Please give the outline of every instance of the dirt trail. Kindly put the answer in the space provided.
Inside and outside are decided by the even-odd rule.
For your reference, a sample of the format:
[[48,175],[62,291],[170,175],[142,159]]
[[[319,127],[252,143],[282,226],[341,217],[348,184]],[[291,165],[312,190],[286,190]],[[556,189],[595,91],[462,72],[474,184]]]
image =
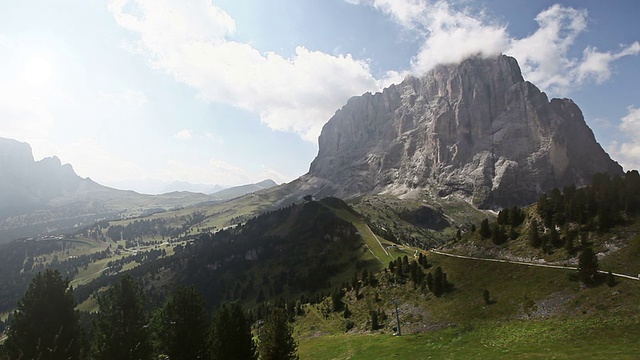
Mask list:
[[[446,256],[472,260],[489,261],[493,262],[514,264],[521,265],[537,267],[553,268],[560,269],[577,270],[577,267],[573,267],[558,265],[544,264],[524,262],[508,260],[500,259],[494,259],[474,257],[454,254],[446,253],[441,251],[435,250],[430,250],[430,252],[441,255]],[[629,279],[639,281],[640,277],[633,276],[629,275],[616,273],[611,273],[615,276]],[[598,272],[602,274],[607,274],[607,271],[599,270]]]

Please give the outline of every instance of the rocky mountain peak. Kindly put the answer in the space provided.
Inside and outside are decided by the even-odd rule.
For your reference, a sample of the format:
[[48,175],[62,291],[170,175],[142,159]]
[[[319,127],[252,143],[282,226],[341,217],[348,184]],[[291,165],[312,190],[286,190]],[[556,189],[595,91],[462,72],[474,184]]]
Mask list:
[[595,172],[622,173],[622,168],[605,153],[588,127],[578,106],[569,99],[549,99],[536,86],[524,80],[515,58],[502,55],[494,58],[472,57],[459,64],[438,66],[421,78],[411,77],[378,93],[351,98],[325,125],[319,139],[319,152],[304,180],[322,187],[321,193],[346,197],[368,193],[385,193],[404,194],[416,189],[429,191],[442,196],[453,194],[460,196],[480,207],[491,208],[529,203],[536,200],[539,194],[557,186],[587,184]]

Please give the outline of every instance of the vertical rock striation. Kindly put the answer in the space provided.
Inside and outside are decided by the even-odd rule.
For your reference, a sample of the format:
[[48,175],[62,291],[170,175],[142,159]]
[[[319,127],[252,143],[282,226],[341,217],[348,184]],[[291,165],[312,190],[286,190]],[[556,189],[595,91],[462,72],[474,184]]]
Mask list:
[[459,64],[439,66],[420,79],[411,77],[378,93],[351,98],[325,125],[319,139],[319,152],[302,181],[321,189],[321,193],[347,197],[369,193],[392,193],[400,195],[416,189],[429,191],[441,196],[455,194],[482,208],[494,208],[534,202],[540,193],[569,184],[582,185],[588,183],[595,172],[622,173],[622,168],[612,160],[596,141],[578,106],[569,99],[549,99],[536,86],[524,80],[516,60],[505,55],[494,58],[471,57]]

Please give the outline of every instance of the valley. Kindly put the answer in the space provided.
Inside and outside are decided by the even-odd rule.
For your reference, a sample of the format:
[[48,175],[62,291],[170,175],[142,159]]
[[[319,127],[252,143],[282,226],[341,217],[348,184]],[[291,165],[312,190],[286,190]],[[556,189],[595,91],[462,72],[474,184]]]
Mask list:
[[[132,308],[138,308],[136,330],[154,341],[134,343],[132,353],[145,343],[147,356],[166,356],[175,321],[170,318],[179,295],[194,316],[209,319],[233,310],[250,338],[264,336],[268,323],[278,317],[291,332],[302,359],[439,358],[634,358],[639,351],[640,243],[640,173],[623,170],[595,140],[578,107],[570,99],[551,99],[523,77],[516,59],[503,55],[492,58],[471,57],[458,64],[443,65],[420,78],[409,77],[379,93],[352,98],[326,123],[320,135],[318,155],[305,175],[282,185],[267,181],[230,188],[211,194],[184,192],[149,195],[112,189],[76,175],[70,165],[62,165],[56,157],[35,162],[27,144],[0,138],[0,163],[5,171],[0,178],[0,329],[7,351],[18,351],[16,334],[30,293],[43,278],[62,286],[68,312],[89,340],[77,347],[99,353],[111,343],[94,334],[114,328],[105,318],[116,313],[108,305],[128,290]],[[204,326],[194,337],[224,336]]]
[[[309,303],[303,302],[303,314],[295,317],[294,336],[299,342],[299,352],[302,359],[367,358],[374,356],[419,357],[426,353],[435,358],[485,357],[500,358],[544,358],[552,354],[558,359],[615,357],[632,359],[639,349],[633,340],[637,338],[638,307],[635,301],[640,294],[640,281],[617,276],[615,287],[601,285],[585,287],[573,277],[577,258],[559,251],[529,258],[542,266],[535,267],[500,259],[517,259],[527,241],[526,220],[519,237],[499,246],[478,238],[468,229],[458,241],[452,226],[447,240],[420,243],[418,247],[389,241],[384,235],[374,233],[372,226],[384,233],[385,225],[391,228],[416,201],[400,202],[382,197],[364,197],[351,202],[368,215],[361,214],[340,200],[301,201],[264,218],[270,229],[259,231],[284,236],[316,215],[300,212],[312,209],[324,214],[324,208],[353,226],[362,242],[357,247],[341,243],[356,252],[334,253],[332,260],[323,264],[341,268],[331,279],[331,285],[310,288],[315,290],[302,293]],[[135,269],[145,269],[138,273],[153,299],[164,297],[154,292],[164,283],[165,291],[186,280],[166,272],[153,270],[162,258],[164,266],[191,258],[204,250],[197,234],[233,231],[234,227],[243,228],[258,210],[266,207],[268,194],[260,193],[215,206],[197,206],[130,219],[98,224],[72,236],[32,240],[43,246],[57,244],[58,250],[34,257],[33,263],[51,267],[78,259],[107,252],[106,256],[80,265],[70,278],[72,286],[82,292],[89,288],[100,289],[107,275],[114,279],[123,273],[136,274]],[[284,269],[296,268],[295,264],[306,263],[305,268],[314,268],[302,250],[294,247],[282,254],[297,260],[257,263],[242,271],[238,290],[231,289],[231,298],[239,299],[248,309],[258,305],[261,291],[265,299],[277,296],[294,299],[301,295],[293,284],[299,281],[289,279],[280,285],[274,284]],[[591,242],[599,252],[601,272],[636,272],[639,237],[627,238],[638,232],[635,219],[604,233],[592,233]],[[389,269],[389,262],[405,257],[417,261],[417,254],[424,254],[430,263],[425,273],[441,266],[453,288],[442,296],[434,296],[412,281],[408,273],[395,273]],[[161,223],[173,232],[171,236],[150,233],[158,229],[149,227],[146,234],[137,235],[132,239],[108,239],[109,229],[144,223]],[[326,294],[336,289],[335,284],[343,284],[342,301],[352,313],[346,319],[342,310],[332,308],[330,296],[313,299],[317,290]],[[78,310],[91,312],[98,310],[95,298],[90,296],[79,304]],[[392,336],[395,320],[394,300],[398,303],[402,336]],[[247,279],[260,279],[267,277],[269,286],[254,284],[252,290],[243,294]],[[308,238],[305,243],[312,254],[324,253],[327,244],[313,251],[314,242]],[[370,311],[379,312],[379,327],[372,331]],[[250,253],[252,249],[235,240],[243,255]],[[606,250],[609,239],[615,239],[619,248]],[[359,277],[364,268],[376,282]],[[422,211],[422,220],[433,219],[433,213]],[[484,302],[482,291],[489,290],[490,302]],[[535,208],[526,209],[527,218],[533,217]],[[458,226],[477,225],[470,219]],[[357,275],[357,291],[353,286],[353,274]],[[602,332],[613,333],[604,340]],[[214,235],[206,241],[216,242]],[[317,229],[328,229],[326,224]]]

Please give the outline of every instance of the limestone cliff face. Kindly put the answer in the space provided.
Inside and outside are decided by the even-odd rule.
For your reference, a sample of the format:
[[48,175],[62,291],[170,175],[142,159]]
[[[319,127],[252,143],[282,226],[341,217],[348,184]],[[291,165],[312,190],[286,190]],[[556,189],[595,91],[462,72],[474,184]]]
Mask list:
[[470,58],[460,64],[439,66],[420,79],[411,77],[378,93],[351,98],[325,125],[319,139],[319,152],[308,173],[301,180],[324,193],[345,197],[368,193],[388,193],[403,194],[415,189],[431,191],[441,196],[456,194],[480,207],[493,208],[534,202],[539,194],[557,186],[586,184],[596,172],[622,173],[622,168],[605,153],[587,125],[578,106],[568,99],[549,99],[536,86],[524,80],[515,59],[507,56],[494,58]]

